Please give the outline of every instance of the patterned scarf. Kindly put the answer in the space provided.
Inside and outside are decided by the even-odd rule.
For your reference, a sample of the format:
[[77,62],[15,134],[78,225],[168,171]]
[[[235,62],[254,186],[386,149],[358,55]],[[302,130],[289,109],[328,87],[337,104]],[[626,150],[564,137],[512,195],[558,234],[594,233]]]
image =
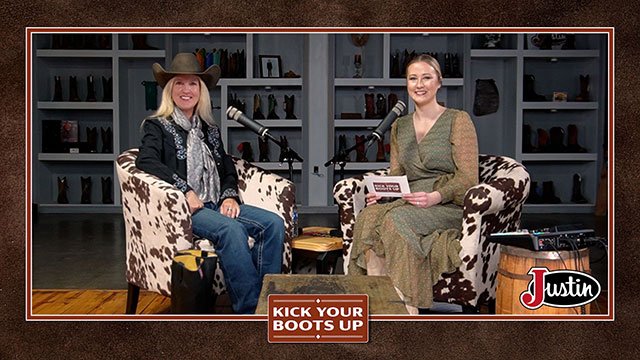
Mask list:
[[172,115],[174,122],[179,126],[188,132],[187,143],[187,182],[199,197],[202,202],[218,202],[220,191],[220,184],[218,171],[209,148],[206,145],[204,141],[204,135],[201,129],[201,121],[195,113],[193,116],[193,122],[189,121],[181,110],[176,107]]

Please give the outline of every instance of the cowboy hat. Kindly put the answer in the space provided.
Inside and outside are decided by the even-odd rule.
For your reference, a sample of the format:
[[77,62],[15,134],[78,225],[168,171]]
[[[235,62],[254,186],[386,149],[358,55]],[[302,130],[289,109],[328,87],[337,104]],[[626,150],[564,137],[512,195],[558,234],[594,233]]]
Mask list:
[[210,91],[217,83],[221,74],[221,68],[217,65],[213,65],[203,71],[195,55],[191,53],[178,53],[173,59],[168,71],[165,71],[163,67],[158,63],[153,63],[152,68],[153,74],[160,87],[164,88],[167,82],[173,77],[177,75],[187,74],[199,76],[204,82]]

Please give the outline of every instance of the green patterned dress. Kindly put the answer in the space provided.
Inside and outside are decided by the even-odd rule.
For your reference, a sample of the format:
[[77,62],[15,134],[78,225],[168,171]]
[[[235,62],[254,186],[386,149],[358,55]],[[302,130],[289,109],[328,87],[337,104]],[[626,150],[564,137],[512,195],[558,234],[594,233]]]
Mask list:
[[367,207],[358,215],[354,229],[354,238],[348,274],[366,274],[365,251],[372,249],[377,255],[385,258],[387,274],[395,285],[403,294],[407,304],[421,308],[433,307],[433,285],[441,274],[451,272],[461,264],[459,238],[461,226],[463,198],[466,190],[478,183],[478,156],[476,132],[470,117],[466,112],[453,109],[446,109],[418,145],[413,124],[413,113],[399,118],[394,124],[391,131],[391,166],[390,175],[406,175],[412,192],[430,192],[436,190],[442,194],[442,203],[426,208],[419,208],[401,199],[388,203]]

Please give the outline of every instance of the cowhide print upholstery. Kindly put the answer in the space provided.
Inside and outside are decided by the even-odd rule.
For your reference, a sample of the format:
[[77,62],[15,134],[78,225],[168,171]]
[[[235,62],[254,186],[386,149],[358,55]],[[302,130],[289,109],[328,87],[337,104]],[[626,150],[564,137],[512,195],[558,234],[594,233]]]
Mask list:
[[[453,274],[444,274],[434,286],[434,301],[454,303],[467,306],[476,306],[495,298],[498,263],[500,255],[498,245],[487,241],[487,235],[496,232],[513,231],[519,229],[522,206],[529,194],[530,178],[526,168],[511,158],[501,156],[479,155],[479,184],[469,189],[466,193],[464,201],[461,244],[462,248],[460,255],[463,263]],[[334,197],[338,203],[341,214],[341,229],[343,233],[343,247],[344,273],[348,273],[348,264],[353,238],[353,230],[356,216],[365,207],[365,187],[363,179],[365,175],[386,175],[389,169],[382,169],[338,182],[334,187]]]
[[[213,250],[212,243],[206,239],[194,237],[191,228],[191,218],[186,200],[183,193],[173,186],[136,168],[135,163],[138,153],[138,148],[123,152],[117,159],[117,172],[121,188],[123,212],[126,231],[126,280],[133,285],[168,296],[171,292],[171,277],[170,268],[173,257],[177,251],[187,249],[200,249]],[[292,220],[295,209],[295,184],[279,176],[254,166],[238,158],[234,158],[238,176],[238,184],[240,197],[244,203],[272,211],[283,218],[286,227],[282,272],[291,273],[292,256],[291,245],[293,230]],[[222,269],[218,266],[214,283],[214,290],[218,295],[225,291]],[[249,238],[250,246],[253,239]]]

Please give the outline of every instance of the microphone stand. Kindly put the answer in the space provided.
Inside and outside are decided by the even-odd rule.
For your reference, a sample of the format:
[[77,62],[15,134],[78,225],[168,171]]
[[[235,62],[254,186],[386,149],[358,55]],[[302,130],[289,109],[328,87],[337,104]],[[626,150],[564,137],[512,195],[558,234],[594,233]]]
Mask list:
[[281,154],[284,154],[285,158],[283,160],[288,163],[289,180],[293,182],[293,161],[297,160],[302,163],[304,160],[292,149],[288,145],[284,145],[283,143],[279,141],[268,132],[264,134],[263,138],[265,137],[269,139],[279,146],[281,150]]

